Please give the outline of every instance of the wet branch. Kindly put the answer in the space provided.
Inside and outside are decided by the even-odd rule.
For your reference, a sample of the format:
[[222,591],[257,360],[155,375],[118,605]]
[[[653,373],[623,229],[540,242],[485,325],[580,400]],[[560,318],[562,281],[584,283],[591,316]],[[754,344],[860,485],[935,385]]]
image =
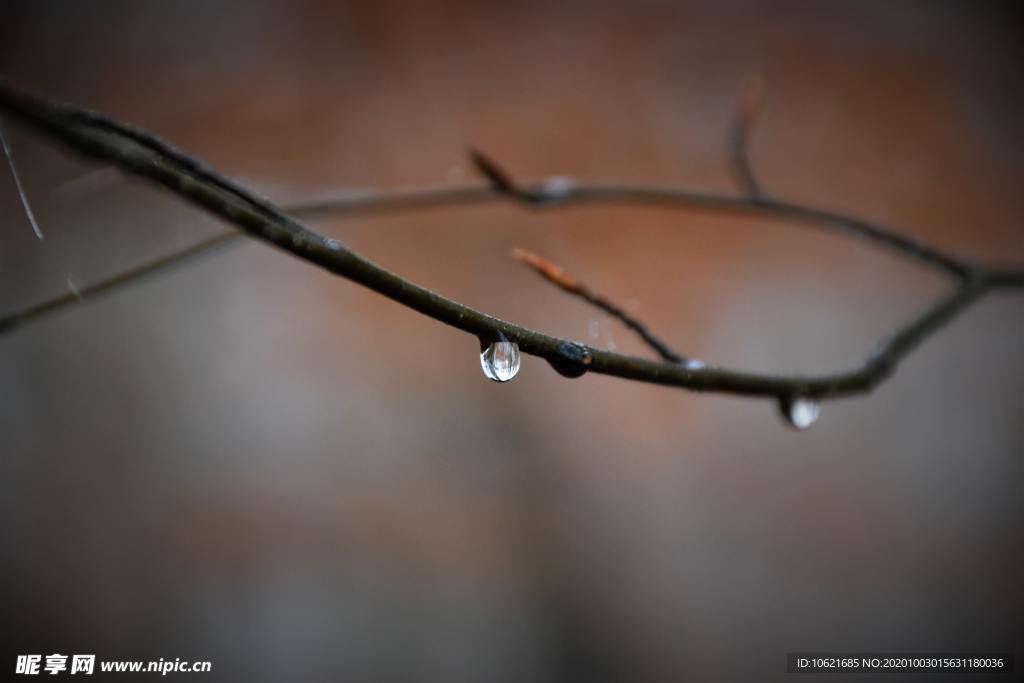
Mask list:
[[628,328],[632,330],[666,362],[684,364],[692,360],[677,353],[652,333],[646,325],[606,298],[595,293],[576,278],[566,273],[564,269],[553,262],[521,248],[516,248],[513,253],[515,257],[530,267],[549,282],[566,292],[583,300],[623,323]]
[[[991,289],[1024,287],[1024,268],[983,268],[878,225],[811,207],[762,196],[749,166],[745,149],[757,105],[744,105],[749,111],[741,113],[742,134],[734,144],[734,163],[744,196],[734,196],[638,187],[580,184],[565,178],[551,178],[536,184],[521,184],[488,157],[474,151],[473,159],[490,186],[348,193],[283,209],[241,188],[212,169],[147,132],[73,105],[56,103],[0,82],[0,110],[87,156],[111,162],[127,172],[147,178],[234,225],[246,234],[366,287],[423,314],[482,339],[506,338],[519,344],[524,353],[544,358],[564,375],[575,376],[587,371],[645,382],[704,391],[774,398],[784,405],[796,398],[829,399],[867,392],[884,380],[916,345]],[[341,243],[311,230],[295,217],[330,213],[407,210],[478,203],[504,198],[540,209],[587,203],[655,206],[775,218],[857,236],[951,277],[956,286],[948,296],[901,328],[858,367],[841,373],[811,376],[758,374],[713,367],[688,366],[666,346],[654,346],[662,360],[648,360],[591,348],[516,325],[455,302],[388,271],[344,247]],[[220,247],[231,238],[221,234],[178,254],[169,255],[81,290],[74,299],[87,298]],[[73,303],[67,296],[0,318],[0,332]],[[588,291],[590,303],[623,313],[620,309]]]

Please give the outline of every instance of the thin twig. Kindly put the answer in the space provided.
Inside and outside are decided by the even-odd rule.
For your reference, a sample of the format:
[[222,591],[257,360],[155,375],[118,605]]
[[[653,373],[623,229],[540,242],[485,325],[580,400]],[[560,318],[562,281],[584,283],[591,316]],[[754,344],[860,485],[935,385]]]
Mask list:
[[60,201],[76,201],[98,192],[115,183],[121,178],[121,174],[114,167],[107,166],[91,170],[56,187],[52,193],[52,197]]
[[13,157],[13,154],[3,130],[2,124],[0,124],[0,143],[9,166],[24,213],[30,225],[33,232],[38,240],[43,240],[44,237],[32,210],[25,191]]
[[906,324],[880,345],[870,357],[865,366],[866,373],[877,381],[886,378],[894,369],[898,362],[920,344],[924,339],[978,299],[993,286],[992,282],[983,275],[978,275],[956,288],[947,296]]
[[1009,288],[1024,287],[1024,269],[1002,268],[987,269],[987,276],[992,287],[997,288]]
[[[700,193],[669,189],[615,185],[580,184],[562,177],[557,184],[551,178],[533,185],[519,183],[504,169],[478,151],[474,151],[474,159],[484,176],[492,183],[493,193],[519,201],[528,206],[543,207],[562,206],[575,203],[606,203],[648,205],[659,205],[705,211],[713,211],[774,217],[815,227],[849,233],[887,248],[906,258],[943,270],[961,280],[967,280],[977,269],[963,260],[931,247],[917,237],[904,235],[871,222],[804,205],[759,196],[739,197],[709,193]],[[376,201],[366,198],[354,207],[358,209],[389,208],[393,199],[426,201],[430,194],[421,190],[417,195],[405,197],[383,194]],[[438,194],[448,194],[450,202],[478,202],[485,197],[468,195],[465,191],[450,188],[438,190]],[[321,200],[315,204],[317,211],[322,212],[328,209],[328,201]],[[500,168],[499,187],[491,173]],[[346,203],[343,199],[334,206],[343,212]],[[479,166],[480,159],[486,160],[486,166]],[[556,193],[551,192],[552,185],[558,189]]]
[[749,158],[749,143],[755,123],[762,107],[764,92],[764,81],[759,76],[751,82],[737,110],[729,137],[729,152],[730,170],[740,190],[749,198],[759,198],[762,194],[762,190],[752,169]]
[[690,359],[677,353],[652,333],[643,323],[609,300],[595,293],[576,278],[565,272],[562,267],[549,260],[521,248],[517,248],[512,252],[515,257],[530,267],[549,282],[572,295],[580,298],[618,320],[635,333],[664,360],[671,363],[686,364]]
[[983,269],[877,225],[806,206],[774,200],[733,197],[644,188],[558,184],[557,198],[547,184],[521,187],[503,171],[501,178],[488,174],[492,184],[504,183],[505,188],[445,188],[438,190],[398,191],[305,205],[308,212],[399,209],[483,201],[504,195],[538,206],[579,202],[611,202],[629,204],[661,204],[674,207],[771,216],[848,232],[953,276],[959,285],[952,294],[902,328],[863,365],[847,372],[816,376],[754,374],[721,368],[694,369],[675,363],[652,361],[585,347],[504,321],[446,298],[398,276],[365,259],[333,240],[314,232],[272,204],[244,190],[203,164],[146,132],[72,105],[58,104],[0,82],[0,107],[81,153],[112,162],[130,173],[146,177],[241,228],[243,231],[446,324],[479,337],[493,338],[500,334],[519,344],[522,352],[544,358],[556,368],[584,353],[589,371],[645,382],[739,395],[771,397],[781,401],[797,396],[813,399],[836,398],[869,391],[891,373],[897,363],[921,340],[990,289],[1024,286],[1024,269]]
[[174,252],[152,260],[90,285],[72,287],[70,292],[14,313],[0,317],[0,334],[45,316],[55,313],[112,291],[126,284],[140,281],[145,278],[176,267],[204,255],[209,255],[216,249],[245,237],[245,233],[232,231],[217,235],[197,243],[183,250]]
[[509,174],[495,161],[476,148],[470,148],[469,152],[470,158],[477,169],[489,182],[494,189],[500,193],[516,196],[521,194],[519,187]]

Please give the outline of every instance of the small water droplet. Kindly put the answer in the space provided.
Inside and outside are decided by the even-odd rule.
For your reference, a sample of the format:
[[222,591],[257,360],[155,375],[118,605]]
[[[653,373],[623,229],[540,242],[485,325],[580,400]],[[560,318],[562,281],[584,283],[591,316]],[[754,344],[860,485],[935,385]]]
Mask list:
[[816,401],[801,397],[788,397],[780,400],[780,409],[788,424],[799,430],[804,430],[813,425],[820,415],[820,404]]
[[576,189],[576,183],[570,178],[562,176],[554,176],[546,179],[543,183],[541,188],[541,192],[547,201],[561,201],[569,198]]
[[80,300],[83,298],[79,285],[76,279],[73,276],[69,275],[66,278],[66,284],[69,290],[74,296]]
[[481,365],[485,375],[490,379],[497,382],[506,382],[515,377],[519,370],[521,358],[519,348],[516,343],[504,340],[490,342],[483,350],[480,355]]
[[706,368],[706,364],[702,361],[694,358],[690,358],[685,361],[684,366],[687,370],[701,370]]

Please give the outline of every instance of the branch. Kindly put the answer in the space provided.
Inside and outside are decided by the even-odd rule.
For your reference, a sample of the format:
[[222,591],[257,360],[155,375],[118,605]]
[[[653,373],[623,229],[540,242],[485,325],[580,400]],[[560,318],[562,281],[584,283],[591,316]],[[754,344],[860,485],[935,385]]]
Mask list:
[[152,260],[91,285],[88,285],[20,311],[0,317],[0,334],[11,331],[15,328],[111,291],[130,283],[136,282],[212,253],[232,242],[244,237],[244,233],[232,231],[219,234],[187,248]]
[[660,340],[640,321],[607,299],[593,292],[577,279],[565,272],[563,268],[550,261],[523,249],[516,248],[513,253],[515,257],[530,267],[549,282],[570,294],[580,298],[615,318],[632,330],[665,361],[678,364],[700,363],[677,353]]
[[[528,354],[543,358],[563,374],[575,377],[588,371],[645,382],[704,391],[774,398],[784,405],[796,399],[832,399],[868,391],[891,374],[898,362],[927,336],[992,288],[1024,287],[1024,269],[983,269],[875,224],[806,206],[776,200],[619,186],[582,185],[556,177],[535,185],[522,185],[484,156],[475,155],[476,162],[493,186],[350,194],[293,207],[291,211],[309,216],[330,211],[397,210],[484,202],[503,196],[538,207],[593,202],[653,205],[774,217],[852,234],[954,277],[958,286],[952,294],[896,332],[864,365],[845,372],[815,376],[757,374],[720,368],[691,368],[677,363],[648,360],[594,349],[501,320],[444,297],[384,269],[329,238],[312,231],[285,211],[241,188],[208,167],[151,134],[73,105],[55,103],[0,82],[0,108],[80,153],[113,163],[130,173],[145,177],[240,228],[246,233],[439,321],[486,340],[504,336]],[[201,253],[205,245],[197,245],[190,254]],[[86,290],[110,289],[100,284]],[[142,266],[147,273],[160,269]]]
[[762,191],[753,172],[749,159],[749,141],[763,102],[764,92],[764,81],[759,77],[751,82],[737,110],[729,137],[729,154],[730,170],[740,190],[752,200],[762,196]]
[[525,196],[511,176],[496,162],[480,151],[474,148],[470,148],[469,153],[471,161],[482,175],[488,180],[490,184],[497,192],[520,198]]
[[[745,215],[768,216],[851,234],[891,250],[904,257],[946,272],[961,280],[969,279],[978,269],[958,258],[931,247],[918,237],[904,235],[867,221],[808,206],[760,196],[738,197],[708,193],[616,185],[581,185],[568,178],[554,177],[533,185],[525,185],[515,180],[507,171],[481,152],[473,150],[471,154],[472,161],[491,184],[491,196],[511,198],[528,206],[540,207],[578,203],[605,203],[666,206]],[[451,188],[432,191],[382,193],[364,197],[362,201],[340,200],[332,202],[329,198],[301,206],[303,210],[321,213],[327,211],[391,209],[397,204],[405,208],[433,204],[476,203],[489,197],[486,193],[470,193],[466,188]]]

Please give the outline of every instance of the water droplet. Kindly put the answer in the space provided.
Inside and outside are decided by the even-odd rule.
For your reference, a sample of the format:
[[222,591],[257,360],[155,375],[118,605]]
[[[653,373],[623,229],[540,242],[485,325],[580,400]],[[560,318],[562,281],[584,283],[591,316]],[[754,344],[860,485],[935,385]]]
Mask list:
[[73,276],[69,275],[66,278],[66,283],[69,290],[74,296],[80,300],[83,298],[79,285],[76,279]]
[[706,364],[702,361],[698,359],[693,358],[689,358],[684,362],[684,367],[688,370],[701,370],[706,368]]
[[788,424],[799,430],[804,430],[810,427],[818,418],[820,414],[820,404],[810,399],[801,397],[787,397],[780,400],[780,409]]
[[568,378],[576,378],[580,377],[588,372],[593,362],[593,354],[586,346],[572,342],[561,342],[557,347],[555,355],[547,359],[552,368],[561,375]]
[[485,375],[490,379],[497,382],[506,382],[515,377],[520,367],[520,352],[517,344],[506,340],[492,341],[483,350],[480,355],[481,365]]
[[576,183],[570,178],[562,176],[554,176],[546,179],[543,183],[541,188],[541,192],[544,198],[548,201],[562,201],[569,198],[576,189]]

